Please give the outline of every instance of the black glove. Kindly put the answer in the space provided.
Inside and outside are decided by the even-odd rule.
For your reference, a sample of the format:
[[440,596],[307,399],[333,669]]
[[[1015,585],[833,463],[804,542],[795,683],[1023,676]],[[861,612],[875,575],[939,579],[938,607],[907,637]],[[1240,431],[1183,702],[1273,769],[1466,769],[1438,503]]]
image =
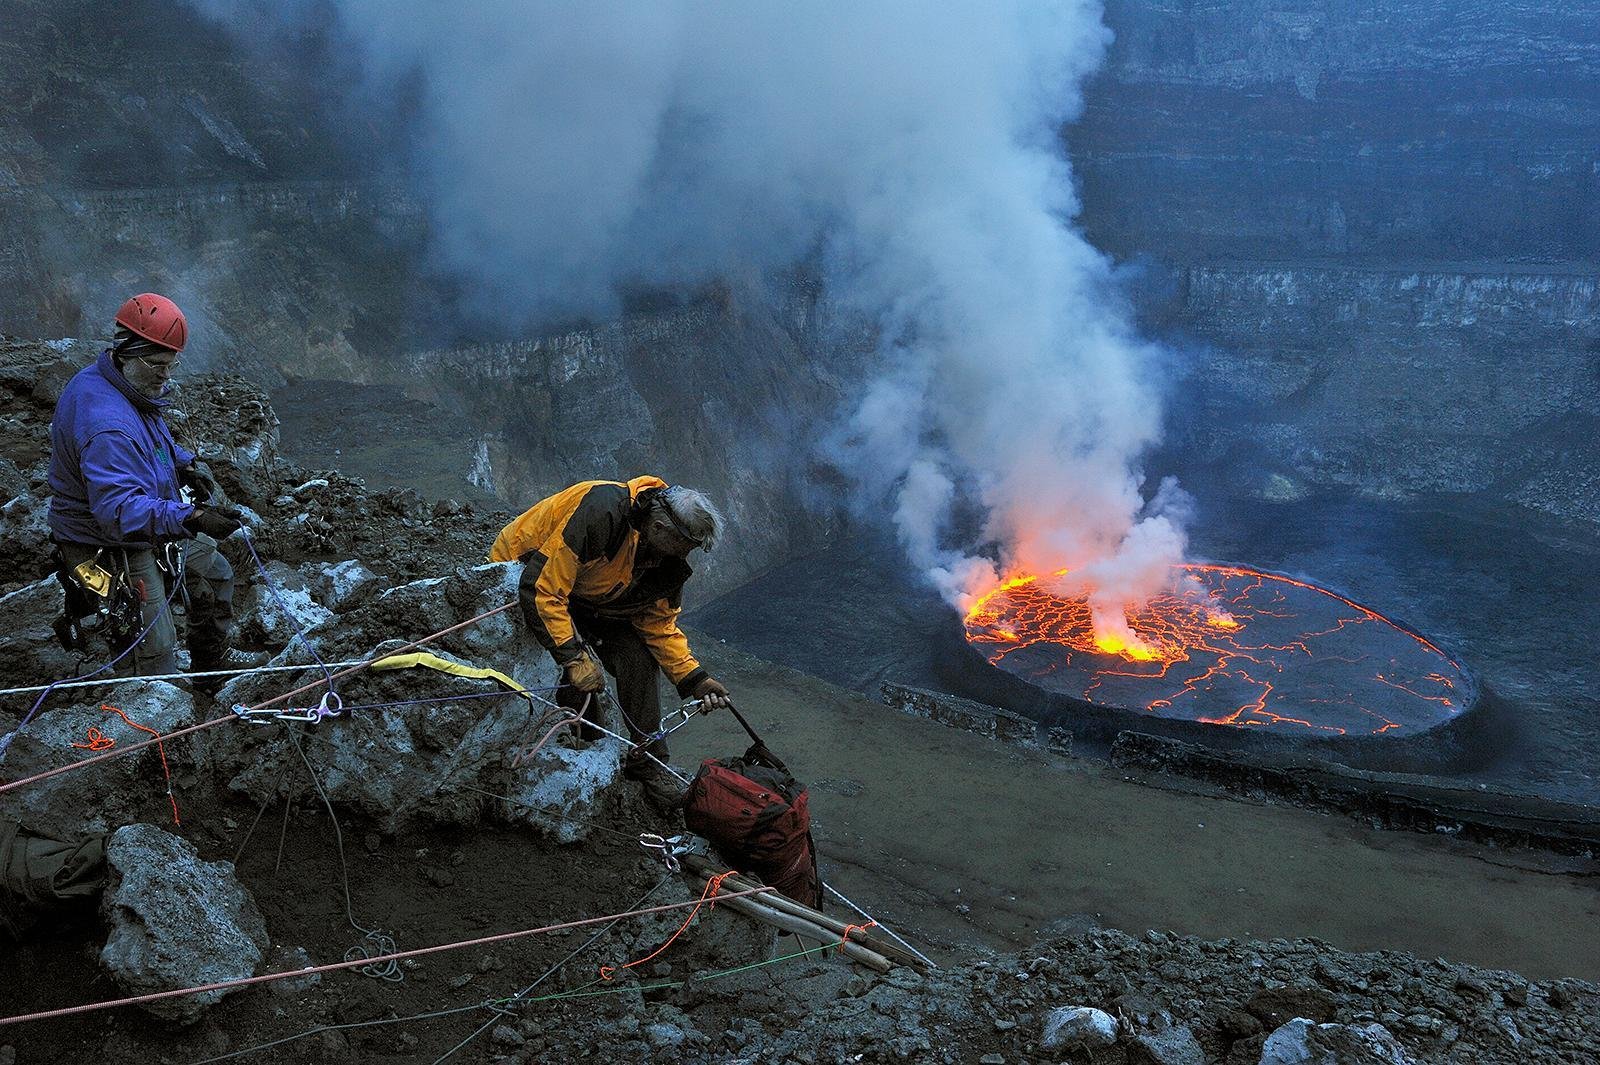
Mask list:
[[212,499],[218,489],[215,479],[208,467],[201,461],[197,460],[189,466],[181,469],[177,473],[179,484],[190,490],[196,502],[205,503]]
[[223,507],[197,507],[183,523],[184,527],[195,533],[203,533],[219,541],[225,540],[240,529],[243,524],[242,514],[233,508]]

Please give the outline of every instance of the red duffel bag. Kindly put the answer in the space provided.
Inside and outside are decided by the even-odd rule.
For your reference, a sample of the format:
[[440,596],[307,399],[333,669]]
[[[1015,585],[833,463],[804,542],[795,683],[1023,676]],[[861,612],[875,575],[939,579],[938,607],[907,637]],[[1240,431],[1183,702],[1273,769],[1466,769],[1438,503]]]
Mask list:
[[823,893],[810,826],[807,790],[757,736],[737,710],[731,710],[755,742],[742,757],[704,760],[689,788],[683,812],[686,828],[707,839],[730,865],[742,872],[754,874],[791,899],[821,909]]

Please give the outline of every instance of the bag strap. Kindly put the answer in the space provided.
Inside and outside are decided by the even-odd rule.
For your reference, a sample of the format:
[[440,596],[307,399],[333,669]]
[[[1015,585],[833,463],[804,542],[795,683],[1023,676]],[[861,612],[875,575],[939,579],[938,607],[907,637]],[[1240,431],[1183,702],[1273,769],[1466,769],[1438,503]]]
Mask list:
[[792,776],[786,765],[771,751],[745,718],[730,701],[728,708],[753,741],[752,745],[747,751],[744,757],[746,761],[764,764]]
[[730,701],[728,708],[739,723],[749,735],[755,745],[765,747],[764,743],[745,718]]

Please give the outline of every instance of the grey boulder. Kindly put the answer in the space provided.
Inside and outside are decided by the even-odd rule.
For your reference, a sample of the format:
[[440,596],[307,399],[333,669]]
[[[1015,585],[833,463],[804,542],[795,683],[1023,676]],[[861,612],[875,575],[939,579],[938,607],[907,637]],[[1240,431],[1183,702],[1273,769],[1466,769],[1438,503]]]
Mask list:
[[[32,830],[62,838],[103,831],[131,822],[168,820],[172,816],[162,759],[163,747],[153,745],[142,750],[37,782],[0,796],[0,817],[14,817]],[[190,694],[166,682],[150,682],[137,686],[133,693],[108,695],[105,700],[44,710],[13,738],[4,760],[6,778],[15,779],[75,763],[95,754],[88,748],[91,728],[116,744],[109,752],[151,739],[149,734],[131,726],[105,706],[118,706],[129,720],[164,734],[194,722],[194,708]],[[168,767],[175,776],[190,759],[189,739],[182,739],[164,746]]]
[[1096,1050],[1112,1046],[1117,1041],[1118,1027],[1116,1020],[1106,1012],[1091,1007],[1059,1007],[1050,1011],[1044,1022],[1041,1045],[1046,1050]]
[[[102,965],[125,995],[134,996],[247,978],[255,974],[269,945],[265,923],[250,893],[236,880],[231,862],[203,862],[190,843],[151,825],[138,824],[118,829],[107,841],[108,882],[100,910],[111,931],[99,957]],[[151,1015],[180,1024],[192,1024],[230,991],[220,989],[140,1004]]]
[[1305,1018],[1295,1018],[1272,1032],[1263,1047],[1259,1065],[1411,1065],[1411,1060],[1394,1036],[1380,1024],[1372,1023],[1360,1026],[1336,1024],[1317,1024]]

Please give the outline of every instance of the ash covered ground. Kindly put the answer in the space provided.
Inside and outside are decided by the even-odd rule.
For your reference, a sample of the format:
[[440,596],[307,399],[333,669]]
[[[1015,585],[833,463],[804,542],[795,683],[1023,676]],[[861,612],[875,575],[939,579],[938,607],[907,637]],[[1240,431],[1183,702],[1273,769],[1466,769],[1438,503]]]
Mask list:
[[[1432,961],[1398,950],[1341,951],[1317,933],[1357,944],[1383,938],[1388,917],[1363,928],[1283,904],[1295,894],[1263,886],[1258,914],[1232,935],[1186,936],[1144,927],[1226,928],[1237,903],[1173,902],[1212,843],[1176,860],[1171,883],[1138,867],[1163,847],[1129,833],[1171,834],[1177,817],[1257,818],[1249,806],[1123,785],[1087,766],[1073,769],[896,715],[808,678],[721,649],[702,635],[715,666],[744,689],[763,729],[815,778],[817,830],[833,881],[930,949],[943,968],[876,977],[825,957],[732,971],[797,949],[719,911],[645,971],[597,997],[559,997],[595,991],[595,966],[648,952],[677,924],[665,915],[617,928],[569,959],[589,934],[543,937],[407,962],[397,983],[341,973],[235,994],[181,1028],[127,1009],[0,1032],[0,1052],[24,1063],[99,1060],[433,1061],[482,1026],[454,1060],[524,1062],[601,1058],[731,1062],[934,1061],[1257,1062],[1332,1046],[1348,1060],[1588,1062],[1600,1051],[1590,950],[1578,916],[1591,890],[1567,868],[1531,874],[1502,868],[1512,893],[1557,921],[1533,934],[1554,950],[1519,954],[1493,935],[1456,935],[1495,922],[1450,911],[1461,884],[1420,907],[1434,915],[1416,946],[1447,955]],[[310,764],[328,767],[403,729],[412,737],[365,773],[328,779],[349,867],[350,916],[391,931],[401,949],[625,909],[636,900],[691,900],[699,886],[666,876],[636,849],[635,832],[668,829],[626,787],[606,786],[582,805],[584,830],[472,792],[513,788],[496,750],[527,716],[499,699],[390,723],[373,734],[345,721],[304,736]],[[508,591],[501,578],[471,568],[506,515],[366,485],[338,472],[294,466],[277,456],[276,416],[259,391],[237,378],[207,377],[185,383],[181,429],[209,456],[230,496],[262,515],[256,542],[286,588],[303,578],[306,614],[323,655],[361,656],[411,625],[431,630]],[[340,959],[353,942],[333,828],[278,732],[229,735],[171,752],[182,825],[173,825],[155,758],[130,759],[118,775],[5,805],[55,832],[143,823],[189,841],[196,861],[223,862],[255,901],[268,937],[255,968],[267,972]],[[0,680],[25,684],[72,671],[40,636],[47,598],[32,592],[43,514],[42,467],[50,402],[86,349],[7,341],[0,356],[7,634],[0,642]],[[1138,812],[1116,831],[1097,813],[1058,840],[1085,868],[986,853],[997,833],[933,814],[963,789],[909,783],[951,777],[962,764],[990,780],[1015,779],[1020,794],[989,796],[993,811],[1060,788],[1084,790],[1062,809]],[[107,930],[91,909],[12,946],[7,1008],[19,1012],[108,998],[128,990],[96,960]],[[1437,878],[1460,880],[1478,859],[1424,838],[1379,884],[1404,904]],[[223,703],[279,690],[267,679],[244,679],[217,697],[159,688],[140,705],[178,721],[212,717]],[[513,671],[539,668],[538,656],[507,627],[446,641],[444,650]],[[1092,1050],[1063,1040],[1059,1009],[1097,1007],[1118,1021],[1111,1043]],[[378,573],[370,588],[326,607],[321,567],[357,558]],[[429,695],[441,682],[383,677],[351,686],[358,699]],[[63,697],[48,705],[35,730],[96,720],[96,703]],[[240,599],[259,615],[245,633],[271,649],[286,639],[253,586]],[[1149,890],[1148,912],[1119,912],[1111,861]],[[31,737],[15,747],[6,777],[60,758]],[[1250,850],[1305,830],[1264,811],[1277,824],[1238,829]],[[1369,842],[1328,839],[1328,863],[1345,868]],[[900,853],[915,834],[949,855],[972,850],[964,861]],[[547,973],[537,1002],[490,1007]],[[441,757],[466,751],[466,777],[432,776]],[[736,745],[726,731],[685,742],[693,754]],[[1517,955],[1532,978],[1493,965]],[[13,700],[0,710],[8,726],[24,709]],[[1027,778],[1041,772],[1058,782],[1043,790]],[[883,803],[902,782],[906,801]]]

